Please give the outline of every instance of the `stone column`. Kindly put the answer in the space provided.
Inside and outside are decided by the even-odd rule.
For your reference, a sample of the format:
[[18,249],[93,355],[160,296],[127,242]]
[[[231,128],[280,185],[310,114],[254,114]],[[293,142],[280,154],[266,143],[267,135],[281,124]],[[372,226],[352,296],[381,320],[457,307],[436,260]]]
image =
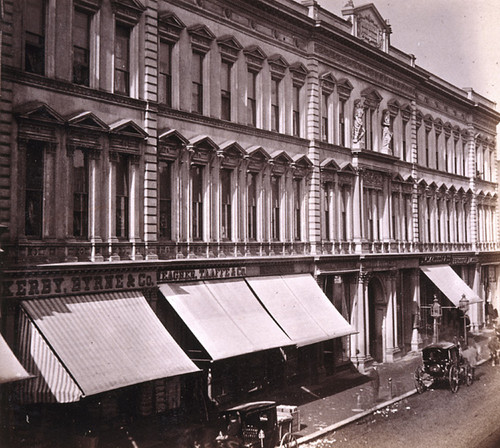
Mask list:
[[372,273],[360,271],[358,277],[356,296],[351,319],[351,323],[358,332],[357,334],[351,335],[351,360],[357,369],[363,373],[365,370],[366,363],[369,358],[369,346],[368,333],[369,329],[368,310],[368,294],[367,290],[369,281]]

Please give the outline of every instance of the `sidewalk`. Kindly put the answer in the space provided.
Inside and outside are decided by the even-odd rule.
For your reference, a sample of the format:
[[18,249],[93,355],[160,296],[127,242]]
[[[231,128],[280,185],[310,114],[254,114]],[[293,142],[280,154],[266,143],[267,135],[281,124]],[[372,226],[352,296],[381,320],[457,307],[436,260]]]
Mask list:
[[[352,386],[336,392],[329,393],[330,386],[323,385],[316,388],[310,388],[306,391],[313,399],[298,406],[300,418],[300,431],[295,433],[299,444],[304,444],[329,433],[347,424],[357,420],[377,410],[403,399],[416,393],[414,385],[413,372],[421,362],[421,352],[411,352],[404,357],[392,363],[378,364],[377,369],[379,376],[379,389],[377,395],[376,385],[371,377],[350,371],[335,376],[329,383],[342,383],[349,380]],[[478,346],[481,364],[487,361],[489,357],[489,351],[487,347],[488,337],[493,335],[493,330],[486,329],[474,337]]]

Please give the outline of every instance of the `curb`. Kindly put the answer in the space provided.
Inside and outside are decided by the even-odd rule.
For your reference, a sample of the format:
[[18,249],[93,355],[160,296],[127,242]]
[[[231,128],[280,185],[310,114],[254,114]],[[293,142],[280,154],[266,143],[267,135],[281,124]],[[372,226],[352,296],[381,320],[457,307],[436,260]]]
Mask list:
[[324,428],[306,436],[297,439],[298,444],[306,443],[310,442],[327,434],[334,431],[339,428],[362,418],[373,413],[374,412],[404,399],[416,393],[416,388],[406,393],[392,399],[379,404],[369,409],[354,415],[353,416],[343,420]]
[[[406,393],[384,402],[362,412],[356,414],[350,417],[310,434],[297,439],[298,444],[308,443],[326,435],[340,428],[371,414],[376,411],[393,404],[417,393],[416,388]],[[489,361],[489,358],[478,360],[477,367]]]

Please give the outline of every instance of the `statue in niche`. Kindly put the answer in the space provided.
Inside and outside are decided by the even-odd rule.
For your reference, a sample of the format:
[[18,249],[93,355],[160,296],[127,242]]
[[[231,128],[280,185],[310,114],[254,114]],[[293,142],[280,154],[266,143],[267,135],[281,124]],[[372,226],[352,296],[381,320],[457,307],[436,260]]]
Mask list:
[[364,141],[365,132],[364,121],[364,105],[362,100],[357,100],[354,104],[354,121],[352,131],[352,139],[353,147],[361,148],[361,143],[365,142]]
[[387,110],[384,112],[382,125],[383,127],[382,149],[382,153],[383,152],[388,154],[392,152],[392,145],[391,145],[393,134],[391,130],[391,119],[390,112]]

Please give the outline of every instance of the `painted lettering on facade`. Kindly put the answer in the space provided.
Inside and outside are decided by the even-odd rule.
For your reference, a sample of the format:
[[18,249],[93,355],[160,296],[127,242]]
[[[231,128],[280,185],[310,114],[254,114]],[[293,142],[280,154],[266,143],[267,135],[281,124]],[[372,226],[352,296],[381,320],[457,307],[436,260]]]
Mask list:
[[208,268],[184,270],[167,270],[158,272],[158,282],[186,281],[190,281],[210,279],[216,279],[242,277],[246,275],[246,267],[216,267],[214,268]]
[[38,277],[4,280],[2,283],[1,293],[3,298],[49,296],[65,294],[87,293],[144,288],[156,286],[155,275],[149,272],[145,273],[140,273],[113,273],[98,275],[73,275],[53,277]]

